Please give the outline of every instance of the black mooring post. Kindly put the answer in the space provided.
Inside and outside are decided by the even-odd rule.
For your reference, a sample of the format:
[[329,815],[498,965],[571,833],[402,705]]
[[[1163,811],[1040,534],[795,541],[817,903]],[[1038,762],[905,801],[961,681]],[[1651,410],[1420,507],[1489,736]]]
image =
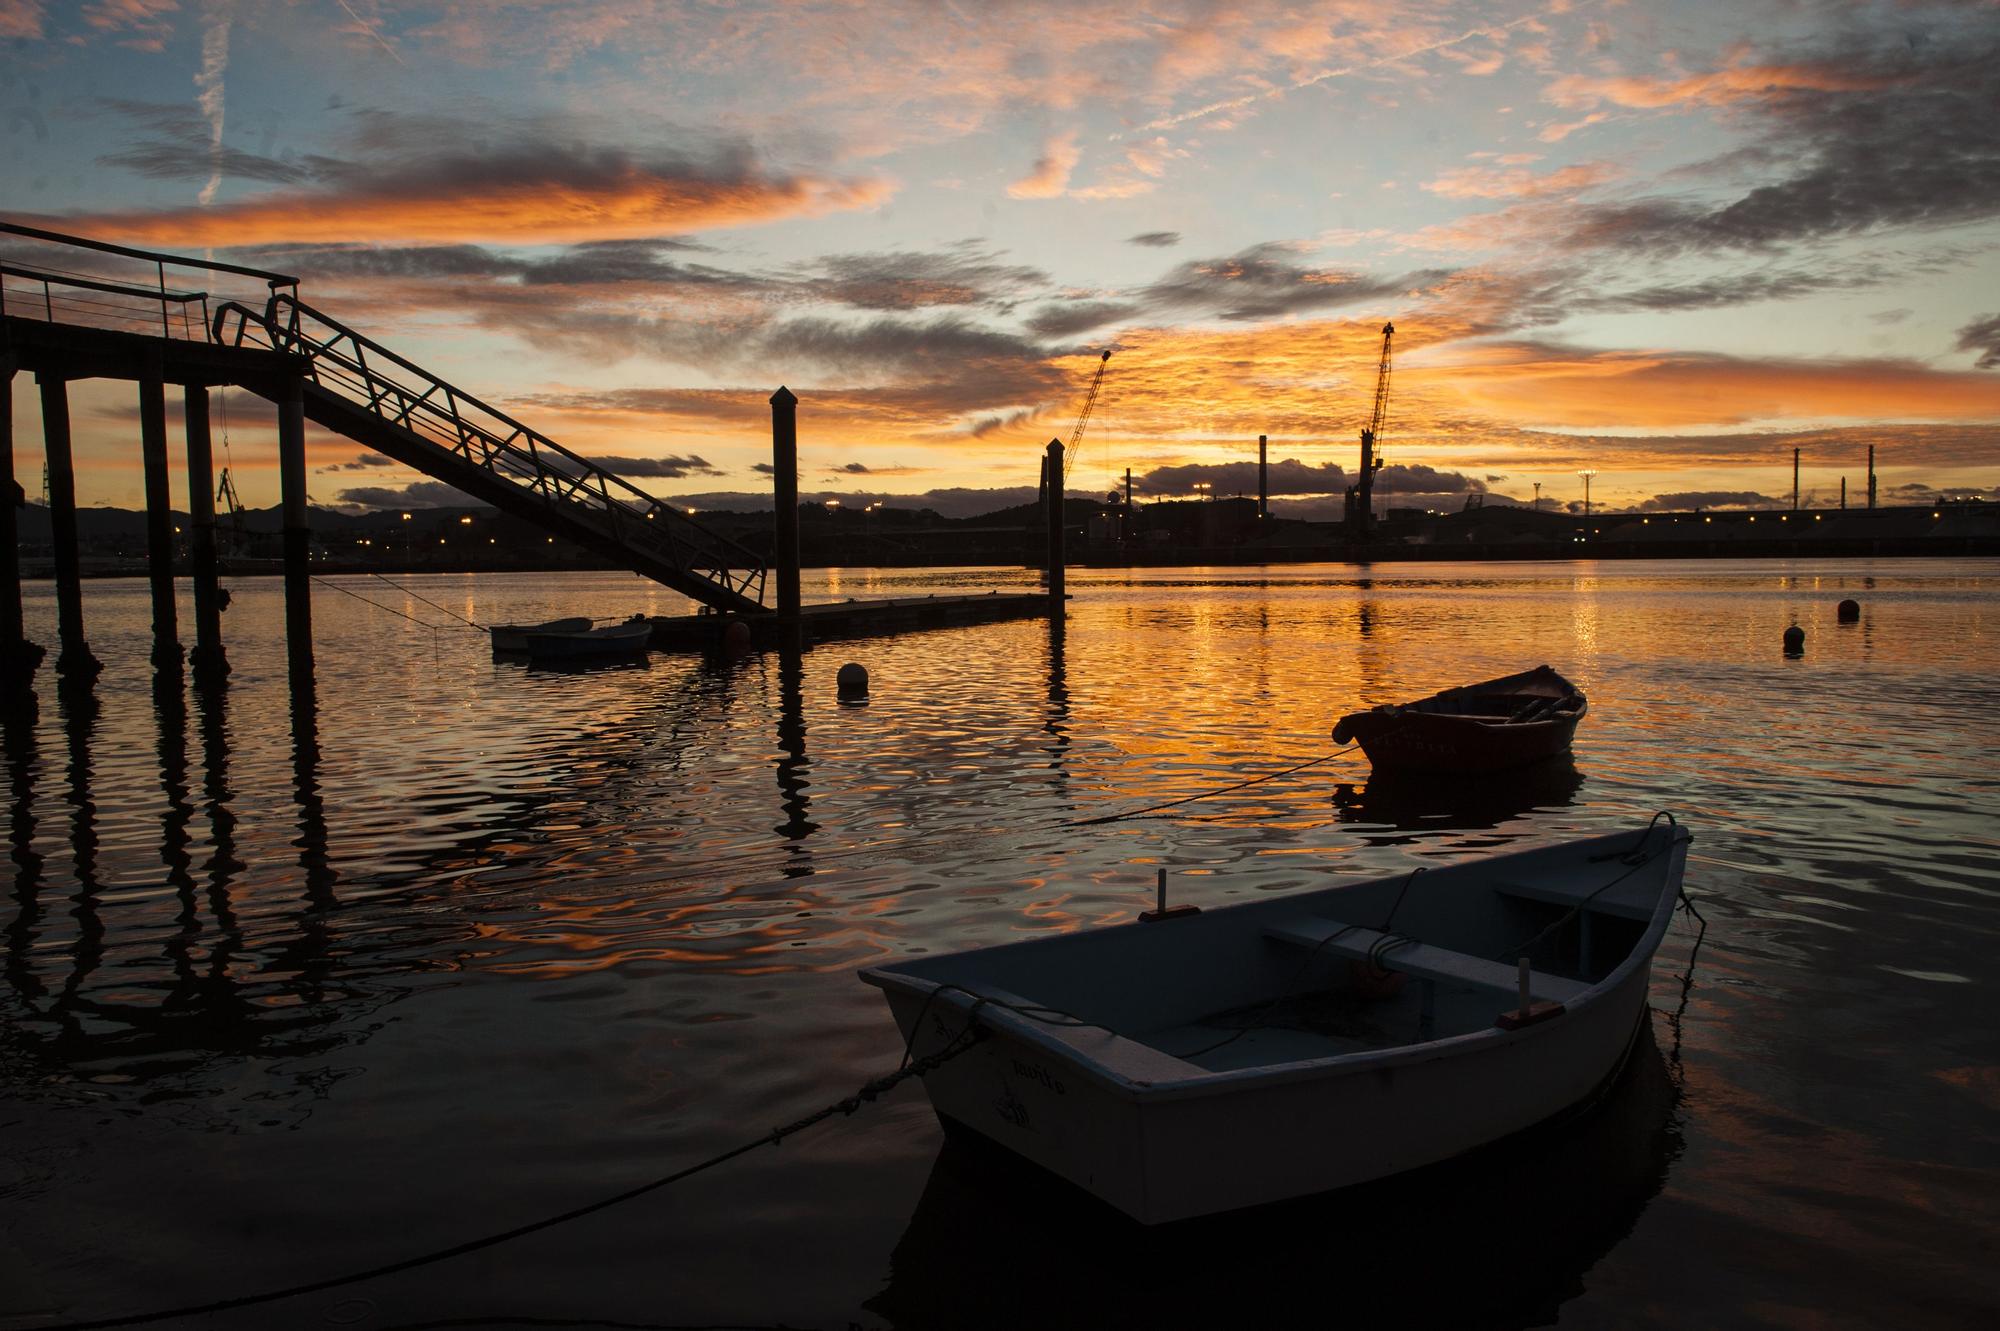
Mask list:
[[278,401],[278,437],[283,526],[283,547],[288,661],[295,676],[312,672],[312,628],[310,594],[310,549],[304,444],[303,381],[296,378],[288,381]]
[[[26,499],[16,480],[13,451],[12,390],[17,364],[12,353],[0,353],[0,562],[0,613],[0,679],[10,686],[19,686],[32,677],[43,656],[43,649],[26,638],[23,629],[19,558],[18,505]],[[19,696],[17,690],[10,687],[10,696]]]
[[157,669],[178,669],[183,657],[177,634],[173,547],[173,529],[165,425],[164,388],[157,356],[150,358],[139,379],[139,409],[143,478],[146,503],[146,529],[153,632],[152,663]]
[[1259,497],[1257,515],[1260,520],[1269,519],[1268,492],[1267,435],[1259,435],[1259,458],[1258,463]]
[[769,400],[772,413],[774,508],[774,555],[777,565],[777,610],[779,614],[796,620],[800,609],[800,566],[796,407],[798,398],[782,385]]
[[1045,464],[1049,497],[1046,575],[1051,615],[1065,614],[1064,568],[1065,564],[1064,544],[1063,459],[1064,446],[1059,439],[1052,439],[1047,447]]
[[56,671],[63,676],[81,680],[91,679],[103,668],[88,648],[83,629],[74,472],[66,382],[57,375],[38,374],[42,409],[49,496],[49,512],[57,598],[59,649]]
[[221,604],[215,526],[215,500],[208,388],[190,384],[185,390],[185,412],[191,536],[190,542],[197,645],[190,656],[197,682],[219,678],[229,671],[221,640],[220,627]]

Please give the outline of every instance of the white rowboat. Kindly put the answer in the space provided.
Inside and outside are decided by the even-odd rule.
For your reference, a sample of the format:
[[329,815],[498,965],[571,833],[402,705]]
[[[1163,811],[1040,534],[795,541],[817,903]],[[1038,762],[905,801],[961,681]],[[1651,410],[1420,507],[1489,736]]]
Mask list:
[[489,629],[492,641],[492,649],[497,652],[521,652],[527,650],[527,635],[533,633],[568,633],[587,632],[593,623],[588,617],[572,617],[531,625],[496,625]]
[[[1348,1186],[1446,1160],[1543,1122],[1589,1099],[1615,1075],[1647,1011],[1650,966],[1678,899],[1689,834],[1658,818],[1642,832],[1627,831],[1317,891],[867,969],[861,978],[881,988],[914,1056],[947,1052],[975,1025],[985,1038],[923,1077],[935,1111],[1083,1188],[1143,1223],[1167,1222]],[[1522,969],[1533,1004],[1522,1012]]]
[[652,625],[642,615],[624,623],[568,632],[531,631],[524,635],[527,654],[534,659],[574,659],[620,655],[635,655],[646,651],[651,641]]

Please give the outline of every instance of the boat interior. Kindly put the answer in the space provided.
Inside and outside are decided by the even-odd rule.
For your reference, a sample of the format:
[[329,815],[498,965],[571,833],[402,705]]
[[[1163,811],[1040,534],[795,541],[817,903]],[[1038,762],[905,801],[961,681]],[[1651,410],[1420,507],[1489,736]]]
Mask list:
[[1637,843],[1629,833],[1144,923],[905,963],[877,972],[952,985],[941,996],[963,1011],[977,994],[989,1001],[982,1017],[1132,1081],[1151,1083],[1392,1049],[1484,1031],[1518,1008],[1518,958],[1527,957],[1534,1002],[1571,1005],[1625,963],[1645,936],[1670,879],[1669,828],[1648,832],[1643,862],[1627,862]]

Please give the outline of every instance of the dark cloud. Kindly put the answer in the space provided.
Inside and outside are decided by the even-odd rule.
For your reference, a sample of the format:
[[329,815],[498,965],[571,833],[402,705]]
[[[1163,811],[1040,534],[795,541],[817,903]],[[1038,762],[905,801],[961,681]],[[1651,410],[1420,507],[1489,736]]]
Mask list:
[[388,458],[378,453],[362,453],[350,462],[334,464],[317,469],[324,473],[333,473],[371,470],[396,465]]
[[1182,238],[1181,232],[1173,231],[1152,231],[1137,234],[1127,238],[1127,243],[1137,246],[1163,248],[1178,245]]
[[370,508],[421,508],[478,506],[476,501],[442,482],[418,481],[403,487],[358,487],[339,491],[336,498],[340,503]]
[[775,465],[770,463],[764,463],[761,462],[752,464],[751,471],[765,475],[772,475],[775,471]]
[[1413,279],[1372,277],[1340,270],[1311,268],[1297,262],[1293,249],[1267,241],[1226,258],[1187,261],[1137,294],[1148,308],[1239,320],[1267,319],[1301,311],[1334,307],[1407,290]]
[[909,310],[941,306],[965,306],[1002,303],[1025,290],[1049,285],[1048,274],[1030,266],[1001,263],[998,253],[972,245],[959,245],[940,252],[902,252],[831,255],[813,264],[803,285],[805,294],[869,310]]
[[528,267],[523,261],[477,245],[389,246],[334,244],[330,245],[236,247],[223,251],[231,261],[293,273],[308,279],[325,278],[448,279],[480,277],[515,277]]
[[840,473],[866,475],[871,473],[871,469],[864,464],[857,462],[850,462],[834,470]]
[[1958,330],[1957,350],[1980,352],[1974,367],[1980,369],[2000,368],[2000,313],[1976,320]]
[[661,478],[678,479],[693,475],[719,476],[725,473],[697,455],[650,458],[612,455],[588,456],[587,461],[626,478]]
[[705,265],[674,262],[665,255],[692,248],[683,241],[644,240],[600,242],[575,246],[560,256],[521,264],[520,278],[529,285],[592,285],[640,282],[661,285],[749,291],[772,288],[770,280]]
[[[1160,497],[1193,495],[1195,482],[1207,482],[1215,495],[1254,495],[1258,493],[1258,464],[1247,461],[1216,464],[1189,464],[1156,468],[1134,479],[1134,493]],[[1374,487],[1376,494],[1415,495],[1456,494],[1485,491],[1485,482],[1454,472],[1444,472],[1425,465],[1394,464],[1383,468],[1376,475]],[[1340,495],[1352,481],[1340,464],[1331,462],[1309,465],[1292,458],[1272,463],[1267,470],[1269,495]]]
[[280,159],[213,144],[209,124],[192,103],[159,103],[117,98],[97,98],[95,109],[118,116],[151,136],[96,159],[98,164],[127,169],[152,179],[205,180],[218,168],[226,177],[291,185],[308,182],[344,165],[333,158],[311,156]]
[[[955,488],[936,489],[914,494],[892,494],[875,489],[867,492],[827,490],[800,493],[800,503],[838,502],[842,507],[861,508],[878,501],[895,508],[933,511],[946,518],[974,517],[1035,502],[1039,496],[1034,486],[985,489]],[[769,511],[774,503],[769,492],[722,491],[673,496],[671,503],[704,510]]]
[[123,168],[152,179],[173,180],[204,180],[218,170],[227,178],[296,185],[315,179],[322,164],[274,159],[227,146],[217,147],[206,142],[182,143],[147,141],[96,158],[97,165]]
[[[1643,512],[1684,512],[1703,509],[1765,509],[1785,506],[1790,502],[1750,491],[1691,491],[1668,493],[1657,495],[1633,507],[1630,511]],[[1572,504],[1577,511],[1581,511],[1581,504]]]
[[1565,244],[1672,254],[1705,252],[1718,247],[1765,250],[1803,239],[1855,234],[1893,226],[1937,227],[1984,219],[2000,213],[2000,78],[2000,43],[1988,31],[1959,40],[1915,42],[1899,39],[1894,48],[1844,50],[1811,63],[1843,77],[1831,88],[1772,87],[1745,112],[1764,132],[1772,157],[1793,164],[1790,175],[1714,205],[1673,198],[1646,198],[1582,209],[1566,215]]
[[1127,318],[1139,312],[1139,307],[1129,303],[1113,301],[1080,300],[1061,303],[1045,304],[1024,322],[1028,330],[1042,336],[1067,337]]
[[1902,323],[1910,317],[1916,311],[1906,307],[1902,307],[1875,312],[1869,315],[1871,322],[1884,326],[1891,326]]
[[917,322],[883,318],[857,324],[814,318],[792,320],[769,328],[761,339],[759,360],[783,368],[779,377],[791,376],[800,362],[831,371],[873,379],[887,372],[901,379],[958,386],[952,395],[965,406],[1036,400],[1067,391],[1067,381],[1040,346],[1016,334],[981,326],[956,315]]

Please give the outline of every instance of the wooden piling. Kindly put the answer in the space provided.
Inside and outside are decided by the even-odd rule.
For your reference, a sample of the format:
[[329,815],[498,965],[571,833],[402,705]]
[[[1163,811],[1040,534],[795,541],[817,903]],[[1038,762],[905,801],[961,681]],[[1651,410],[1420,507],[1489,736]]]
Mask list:
[[1258,468],[1259,494],[1257,515],[1260,520],[1269,519],[1268,494],[1267,435],[1259,435],[1259,453]]
[[164,412],[164,387],[158,353],[147,358],[138,383],[142,467],[146,508],[146,531],[153,634],[152,662],[157,669],[179,669],[183,656],[178,639],[174,575],[173,529]]
[[0,623],[0,678],[12,687],[30,679],[42,660],[43,650],[25,637],[23,626],[19,555],[18,505],[25,497],[17,481],[13,453],[12,389],[17,363],[12,353],[0,353],[0,562]]
[[304,446],[303,381],[295,378],[287,383],[278,401],[278,443],[283,523],[283,549],[288,660],[295,674],[310,673],[312,664],[312,631],[310,593],[310,542]]
[[87,681],[103,668],[88,648],[83,629],[74,471],[66,380],[46,372],[38,374],[48,475],[49,512],[57,598],[59,649],[56,671],[67,678]]
[[1049,497],[1047,543],[1046,580],[1052,617],[1065,614],[1065,595],[1064,510],[1062,481],[1064,447],[1060,439],[1052,439],[1047,447],[1045,465]]
[[215,480],[213,471],[209,393],[205,386],[189,385],[185,390],[187,472],[190,503],[190,544],[197,643],[190,657],[198,681],[217,679],[229,672],[220,634],[221,603],[215,525]]
[[783,385],[769,398],[772,416],[774,507],[774,559],[776,564],[777,613],[796,619],[800,609],[800,556],[796,413],[797,397]]

